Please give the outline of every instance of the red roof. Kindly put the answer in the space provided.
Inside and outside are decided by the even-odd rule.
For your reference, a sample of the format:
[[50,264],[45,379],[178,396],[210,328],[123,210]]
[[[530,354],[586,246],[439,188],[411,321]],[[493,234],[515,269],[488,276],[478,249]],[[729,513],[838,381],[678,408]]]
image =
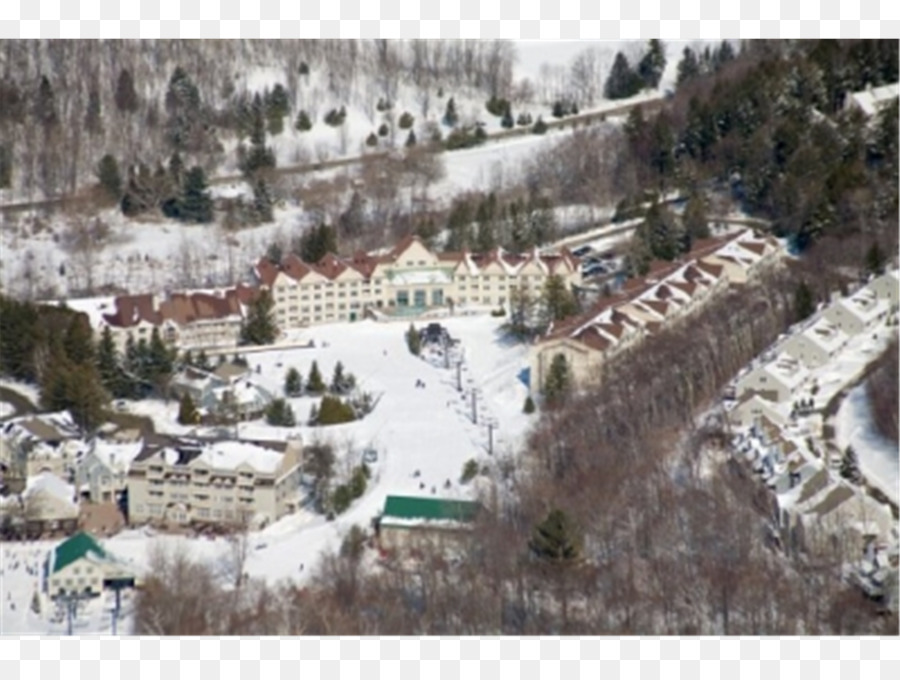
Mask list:
[[144,294],[140,295],[129,295],[115,297],[116,313],[102,315],[105,322],[111,326],[125,328],[138,325],[142,320],[157,326],[162,320],[160,313],[154,309],[154,299],[152,294]]
[[282,259],[281,269],[285,274],[296,281],[300,280],[308,274],[312,269],[309,265],[303,262],[299,257],[292,253]]
[[268,287],[271,287],[277,277],[279,269],[277,265],[264,256],[258,262],[255,268],[256,274],[262,284]]
[[315,265],[315,269],[324,276],[329,279],[333,280],[341,274],[347,269],[347,265],[345,264],[332,253],[328,253]]

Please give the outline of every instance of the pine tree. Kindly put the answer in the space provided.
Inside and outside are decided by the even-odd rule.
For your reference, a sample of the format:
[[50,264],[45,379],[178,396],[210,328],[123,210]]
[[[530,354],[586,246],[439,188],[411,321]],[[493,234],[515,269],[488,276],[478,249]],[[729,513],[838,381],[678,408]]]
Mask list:
[[542,301],[545,320],[545,325],[555,321],[559,321],[577,313],[577,303],[573,294],[566,286],[565,281],[557,274],[552,274],[545,281],[542,293]]
[[398,123],[399,129],[411,129],[414,123],[414,118],[409,112],[405,112],[399,117]]
[[341,394],[345,388],[345,382],[344,369],[342,364],[339,360],[335,365],[331,382],[330,389],[334,394]]
[[447,103],[443,120],[444,124],[449,127],[455,127],[458,121],[458,117],[454,100],[451,96]]
[[183,221],[199,223],[210,223],[213,218],[213,203],[208,191],[206,178],[202,167],[196,165],[187,172],[177,217]]
[[96,135],[102,132],[102,118],[100,94],[94,86],[89,92],[85,118],[85,128],[90,135]]
[[638,73],[643,83],[644,87],[655,89],[658,85],[666,65],[665,51],[663,45],[659,39],[651,39],[648,44],[648,49],[646,53],[642,58],[638,65]]
[[375,133],[373,132],[368,135],[365,141],[366,145],[370,147],[375,147],[378,143],[378,139]]
[[301,110],[298,114],[295,124],[295,129],[301,132],[309,131],[312,127],[312,122],[308,114],[305,110]]
[[199,423],[199,414],[192,398],[189,393],[185,392],[180,399],[179,410],[177,419],[179,424],[186,425],[193,425]]
[[851,446],[847,446],[842,457],[840,467],[840,476],[855,484],[861,483],[861,473],[859,468],[858,457],[855,451]]
[[649,238],[650,249],[654,257],[669,261],[673,261],[680,251],[680,235],[676,227],[673,217],[665,207],[654,201],[646,213],[645,222],[645,232]]
[[866,272],[872,275],[879,275],[883,273],[886,259],[877,242],[873,242],[866,254],[865,261],[865,266]]
[[613,65],[604,86],[604,94],[605,98],[612,100],[630,97],[638,93],[642,84],[640,76],[633,70],[623,52],[618,52],[615,57]]
[[795,321],[801,321],[807,318],[813,314],[815,310],[815,303],[812,291],[805,281],[801,281],[797,286],[795,290],[794,303]]
[[0,144],[0,188],[6,188],[12,186],[13,156],[11,146],[7,144]]
[[256,299],[251,302],[247,316],[241,328],[241,344],[269,345],[273,343],[278,335],[278,331],[273,310],[274,302],[268,290],[262,290]]
[[533,553],[539,558],[555,564],[562,564],[574,562],[581,556],[581,541],[573,524],[567,514],[560,510],[553,508],[542,522],[535,527],[529,545]]
[[64,349],[67,359],[77,365],[89,364],[93,362],[95,353],[92,332],[88,318],[83,314],[77,314],[72,316],[67,328],[63,344]]
[[535,404],[533,399],[530,395],[526,397],[523,408],[523,413],[530,414],[534,413],[536,409]]
[[45,129],[55,126],[58,122],[58,114],[56,109],[55,96],[49,80],[46,76],[42,76],[35,101],[34,110],[35,117]]
[[413,130],[410,129],[406,140],[405,145],[408,148],[412,147],[416,145],[416,136]]
[[284,390],[285,394],[290,397],[299,397],[302,393],[302,379],[300,373],[294,366],[288,369],[285,377]]
[[507,129],[514,128],[515,124],[511,111],[511,107],[507,106],[502,117],[501,122],[501,126]]
[[676,85],[680,86],[685,83],[700,75],[700,66],[695,52],[690,47],[685,47],[683,51],[683,56],[677,67],[677,74]]
[[118,354],[109,326],[104,326],[100,341],[97,346],[96,361],[100,379],[105,388],[116,398],[125,396],[125,392]]
[[301,260],[305,262],[314,263],[319,262],[326,254],[337,251],[336,232],[332,226],[322,224],[308,231],[300,240],[296,249]]
[[560,353],[553,356],[543,388],[544,397],[550,402],[554,402],[565,397],[571,387],[572,382],[572,378],[568,363],[564,355]]
[[253,206],[256,219],[259,223],[266,223],[274,221],[273,204],[268,185],[262,176],[259,176],[254,185],[254,191]]
[[531,131],[535,134],[541,135],[545,134],[548,128],[547,124],[543,121],[542,116],[539,116],[537,120],[534,124]]
[[110,198],[118,202],[122,196],[122,181],[117,162],[114,156],[110,154],[105,154],[100,161],[97,170],[97,174],[100,184]]
[[[313,394],[320,394],[324,392],[326,388],[317,363],[318,362],[314,360],[312,364],[307,382],[307,391]],[[321,408],[320,410],[320,418],[321,416]]]
[[36,589],[31,600],[31,610],[35,615],[40,615],[41,611],[40,597]]
[[130,71],[126,69],[122,69],[118,77],[114,97],[115,103],[118,110],[124,113],[132,113],[138,110],[138,98],[135,89],[134,83]]
[[161,392],[164,385],[168,380],[173,372],[173,361],[172,352],[166,345],[162,339],[157,326],[154,326],[151,333],[151,339],[149,344],[147,356],[148,366],[148,372],[147,376],[156,386]]
[[409,350],[413,355],[419,356],[421,351],[421,338],[419,333],[412,322],[406,334],[406,339]]
[[295,417],[292,408],[284,399],[279,398],[273,400],[266,409],[266,423],[272,426],[294,427],[296,423]]

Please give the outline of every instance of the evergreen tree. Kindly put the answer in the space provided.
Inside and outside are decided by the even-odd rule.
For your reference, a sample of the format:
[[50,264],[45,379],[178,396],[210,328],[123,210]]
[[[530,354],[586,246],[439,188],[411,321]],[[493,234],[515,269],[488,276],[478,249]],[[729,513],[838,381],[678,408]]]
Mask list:
[[168,168],[168,175],[173,185],[177,191],[183,191],[184,179],[184,164],[178,151],[175,151],[169,159]]
[[654,257],[672,262],[680,252],[682,239],[673,217],[666,207],[654,201],[646,213],[644,234],[648,235],[650,248]]
[[89,92],[85,118],[85,128],[90,135],[96,135],[102,132],[102,118],[100,94],[96,87],[92,87]]
[[254,185],[254,193],[253,206],[256,219],[259,223],[266,223],[274,221],[273,207],[273,203],[268,186],[264,178],[259,176]]
[[695,78],[700,75],[700,67],[697,56],[693,50],[689,47],[685,47],[683,51],[683,56],[677,67],[677,74],[676,85],[679,86]]
[[63,343],[65,353],[68,360],[75,364],[79,365],[92,363],[95,355],[92,331],[89,320],[85,314],[74,314],[70,320]]
[[458,121],[458,117],[454,100],[451,96],[447,103],[443,120],[444,124],[449,127],[455,127]]
[[284,390],[285,394],[290,397],[299,397],[302,393],[302,379],[299,372],[294,366],[288,369],[285,377]]
[[421,338],[419,333],[412,322],[406,333],[406,341],[410,352],[419,357],[421,350]]
[[580,557],[582,548],[581,540],[573,523],[565,512],[554,508],[548,514],[546,518],[534,528],[529,545],[532,552],[539,558],[554,564],[560,564],[571,563]]
[[648,50],[642,58],[638,65],[638,73],[643,83],[644,87],[654,89],[658,86],[660,80],[666,65],[665,51],[662,42],[657,39],[651,39],[648,44]]
[[266,410],[266,423],[272,426],[294,427],[296,423],[294,414],[290,405],[283,399],[277,398],[270,403]]
[[571,388],[572,384],[572,379],[571,372],[566,359],[564,355],[560,353],[554,356],[548,371],[543,388],[543,393],[548,402],[555,402],[564,398]]
[[196,165],[186,173],[183,192],[177,214],[178,219],[189,222],[202,223],[210,223],[213,218],[213,203],[208,191],[206,178],[202,167]]
[[179,424],[186,425],[193,425],[199,422],[200,417],[193,400],[189,393],[185,392],[180,399],[179,410],[177,419]]
[[691,244],[696,240],[707,238],[710,236],[710,231],[706,209],[703,198],[700,194],[694,193],[688,200],[682,218],[683,226],[687,241],[687,247],[683,249],[686,252],[690,251]]
[[35,589],[31,602],[31,610],[35,615],[40,615],[41,611],[40,598],[38,593]]
[[795,321],[801,321],[807,318],[813,314],[815,310],[815,302],[812,291],[805,281],[801,281],[797,286],[795,290],[794,303]]
[[128,395],[128,391],[120,365],[119,354],[113,339],[109,326],[104,326],[100,341],[97,347],[96,360],[99,377],[105,389],[117,399]]
[[633,70],[623,52],[617,52],[613,65],[604,86],[604,96],[608,99],[612,100],[630,97],[638,93],[642,84],[641,77]]
[[122,69],[118,77],[114,97],[116,106],[119,111],[125,113],[133,113],[138,110],[138,99],[131,73],[126,69]]
[[575,314],[578,310],[577,303],[573,294],[567,287],[563,279],[557,274],[552,274],[546,279],[542,293],[542,301],[545,320],[545,325],[551,322],[559,321]]
[[55,96],[49,80],[46,76],[42,76],[35,101],[34,110],[35,117],[45,129],[55,126],[58,122],[58,114],[56,109]]
[[415,132],[411,129],[410,129],[406,140],[405,145],[408,148],[415,146],[417,140],[416,139]]
[[867,273],[873,275],[880,275],[884,272],[884,268],[886,259],[877,242],[873,242],[866,254],[865,261],[865,268]]
[[309,131],[312,127],[312,122],[308,114],[305,110],[301,110],[298,114],[297,118],[295,122],[295,129],[301,132]]
[[165,98],[165,107],[169,117],[167,123],[167,133],[169,141],[175,150],[192,151],[198,150],[204,146],[204,138],[205,118],[201,103],[199,91],[184,69],[179,66],[174,71],[169,83]]
[[540,115],[537,120],[534,124],[531,131],[535,134],[541,135],[545,134],[548,128],[547,124],[543,120]]
[[399,129],[411,129],[414,123],[414,118],[409,112],[405,112],[399,117],[398,123]]
[[44,342],[44,335],[40,328],[38,309],[34,304],[10,299],[0,295],[0,357],[0,372],[17,380],[32,382],[38,377],[34,357],[34,347]]
[[365,141],[366,145],[370,147],[375,147],[378,143],[378,139],[375,133],[373,132],[368,135]]
[[511,107],[507,106],[502,117],[501,122],[501,126],[507,129],[513,128],[515,124],[511,111]]
[[[317,362],[314,360],[311,367],[307,382],[307,391],[312,394],[322,394],[326,389],[326,387],[320,372]],[[320,419],[322,410],[320,407]]]
[[351,405],[344,402],[339,398],[327,395],[322,398],[317,415],[316,424],[323,425],[339,424],[353,421],[357,418]]
[[211,369],[211,365],[210,364],[207,356],[205,350],[201,349],[197,356],[195,364],[196,367],[201,370],[207,371]]
[[287,94],[283,86],[280,83],[275,85],[271,93],[267,93],[265,100],[265,111],[267,122],[268,131],[270,135],[279,135],[283,130],[283,118],[289,114],[290,108]]
[[333,227],[323,224],[311,229],[305,234],[301,238],[297,248],[294,248],[302,261],[310,263],[314,263],[318,262],[328,253],[337,251],[336,233]]
[[120,200],[122,196],[122,181],[117,162],[114,156],[110,154],[105,154],[100,161],[97,170],[97,174],[100,184],[110,198],[116,201]]
[[851,446],[847,446],[843,454],[840,465],[840,476],[857,485],[861,482],[862,478],[858,462],[858,457],[855,451]]
[[533,399],[530,395],[526,397],[523,408],[523,413],[528,414],[534,413],[536,409],[535,404]]
[[344,392],[345,388],[345,380],[344,371],[342,363],[339,361],[335,364],[330,389],[334,394],[340,394]]
[[241,327],[241,344],[269,345],[273,343],[278,335],[278,331],[273,310],[274,302],[268,290],[262,290],[255,300],[251,301],[246,318]]
[[0,188],[9,188],[12,184],[13,154],[10,144],[0,144]]

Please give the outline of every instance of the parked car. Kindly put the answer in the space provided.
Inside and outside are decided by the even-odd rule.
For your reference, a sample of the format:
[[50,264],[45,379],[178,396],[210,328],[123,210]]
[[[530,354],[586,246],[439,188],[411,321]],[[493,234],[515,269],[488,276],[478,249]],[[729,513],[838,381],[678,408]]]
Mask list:
[[371,448],[364,450],[363,457],[363,462],[367,464],[375,464],[378,460],[378,455],[377,450]]
[[604,266],[600,264],[590,264],[582,269],[582,275],[587,277],[598,275],[606,272],[606,270]]
[[575,257],[580,258],[585,256],[592,252],[592,247],[589,245],[584,245],[579,247],[572,251],[572,255]]

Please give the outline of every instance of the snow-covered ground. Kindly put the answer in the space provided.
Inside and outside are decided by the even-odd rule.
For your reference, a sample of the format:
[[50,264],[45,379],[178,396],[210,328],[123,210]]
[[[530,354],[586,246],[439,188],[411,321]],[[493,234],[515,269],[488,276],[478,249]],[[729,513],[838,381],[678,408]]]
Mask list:
[[[363,447],[374,446],[379,452],[366,493],[333,522],[304,509],[252,534],[253,548],[245,568],[250,575],[274,582],[287,577],[301,582],[309,576],[322,551],[336,548],[354,523],[367,529],[390,493],[471,499],[477,487],[458,483],[465,461],[475,458],[482,466],[517,450],[532,421],[521,411],[528,391],[518,376],[527,363],[527,346],[511,343],[498,331],[504,319],[483,315],[440,320],[453,338],[459,338],[466,359],[460,376],[464,393],[456,392],[456,367],[444,368],[439,360],[427,361],[409,354],[404,335],[409,322],[364,322],[316,327],[303,332],[304,339],[314,339],[314,349],[273,350],[246,354],[252,368],[261,367],[254,380],[281,395],[286,370],[293,365],[306,377],[314,359],[328,381],[337,360],[358,377],[359,387],[381,397],[374,411],[360,422],[319,428],[297,427],[307,443],[318,437],[333,442],[338,459],[336,467],[339,476],[360,463]],[[46,542],[32,546],[2,545],[4,577],[0,579],[0,599],[4,603],[0,632],[51,632],[51,624],[31,614],[28,608],[38,577],[10,570],[9,562],[23,559],[23,550],[32,559],[43,558],[29,549],[44,553],[54,544]],[[131,530],[103,542],[115,554],[143,569],[147,564],[154,543],[176,544],[187,539],[171,536],[149,538],[142,530]],[[135,412],[153,414],[161,431],[188,432],[175,424],[177,405],[154,401],[132,405]],[[224,540],[196,539],[186,543],[195,556],[213,560],[228,550]],[[281,439],[288,431],[256,421],[239,426],[242,438]],[[109,613],[96,612],[81,632],[109,631]],[[307,418],[312,398],[289,399],[300,422]],[[488,454],[488,422],[493,423],[493,457]],[[478,424],[471,422],[473,389],[476,393]],[[9,610],[8,598],[15,600],[16,611]],[[416,380],[424,381],[425,388],[416,387]]]
[[835,429],[836,441],[842,452],[848,446],[852,446],[858,457],[860,469],[868,481],[879,489],[895,503],[900,503],[900,449],[896,443],[886,438],[879,433],[873,422],[866,390],[866,384],[862,383],[850,391],[842,403],[835,418]]
[[16,411],[14,406],[9,403],[4,401],[0,401],[0,419],[8,417],[14,415]]

